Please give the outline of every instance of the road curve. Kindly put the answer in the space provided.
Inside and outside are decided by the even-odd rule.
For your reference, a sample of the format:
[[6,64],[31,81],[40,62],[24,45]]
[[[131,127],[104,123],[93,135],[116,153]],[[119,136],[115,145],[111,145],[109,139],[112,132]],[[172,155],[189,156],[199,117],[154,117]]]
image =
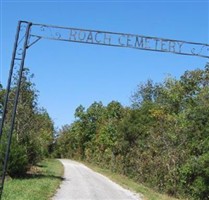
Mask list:
[[84,165],[80,163],[71,160],[65,159],[60,159],[60,160],[64,166],[64,179],[60,186],[60,187],[55,195],[51,200],[141,200],[140,196],[133,193],[123,188],[102,175],[93,171]]

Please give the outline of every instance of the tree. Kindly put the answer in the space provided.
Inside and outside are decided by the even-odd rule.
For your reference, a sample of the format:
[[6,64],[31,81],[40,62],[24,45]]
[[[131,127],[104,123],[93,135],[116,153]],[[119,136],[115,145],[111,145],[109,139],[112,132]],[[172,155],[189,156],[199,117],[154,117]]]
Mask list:
[[[54,129],[53,127],[53,123],[46,111],[39,110],[38,106],[38,96],[36,91],[35,86],[32,82],[33,75],[31,75],[28,69],[24,69],[23,74],[20,90],[19,100],[16,113],[16,117],[12,140],[11,150],[9,162],[8,167],[8,171],[11,176],[20,176],[25,173],[30,166],[37,163],[41,159],[45,156],[49,155],[49,147],[53,140],[53,133]],[[8,98],[14,98],[14,92],[17,86],[17,78],[15,75],[13,84],[11,88],[10,97]],[[14,102],[9,101],[8,108],[7,116],[11,115],[13,104]],[[4,132],[8,129],[10,124],[10,120],[8,116],[5,120]],[[2,99],[4,98],[5,90],[1,88],[0,93],[0,105],[2,105]],[[5,136],[1,139],[4,140],[4,144],[7,142]],[[3,144],[0,148],[4,148]],[[6,136],[6,134],[3,135]],[[3,151],[3,149],[0,150]]]
[[59,145],[63,147],[68,147],[62,150],[66,156],[71,156],[74,158],[81,158],[126,175],[141,183],[144,183],[160,191],[176,197],[185,197],[191,199],[204,200],[209,198],[209,171],[208,169],[209,159],[209,73],[209,64],[203,69],[198,69],[190,71],[186,71],[178,80],[169,76],[161,83],[154,83],[150,79],[144,84],[139,85],[137,90],[132,96],[132,106],[124,108],[119,102],[113,101],[106,106],[99,102],[94,102],[90,107],[86,109],[82,106],[77,107],[75,115],[77,120],[66,130],[62,130],[62,134],[58,139]]

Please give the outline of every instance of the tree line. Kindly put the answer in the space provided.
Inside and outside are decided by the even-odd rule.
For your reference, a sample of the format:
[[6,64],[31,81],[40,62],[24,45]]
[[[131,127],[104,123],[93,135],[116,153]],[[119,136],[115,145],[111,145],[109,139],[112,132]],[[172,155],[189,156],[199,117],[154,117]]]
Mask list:
[[161,192],[164,192],[177,197],[184,197],[203,200],[209,199],[209,96],[209,62],[204,69],[198,69],[190,71],[186,71],[179,79],[168,77],[161,83],[155,83],[151,80],[139,85],[137,89],[131,98],[132,102],[130,106],[125,107],[115,100],[105,106],[100,102],[95,102],[86,109],[81,104],[75,111],[75,120],[71,125],[66,125],[61,129],[53,147],[54,151],[53,154],[57,157],[71,158],[84,160],[112,170],[112,171],[123,174],[132,178],[136,181],[151,187]]
[[[106,105],[101,102],[95,102],[86,109],[81,105],[76,108],[75,113],[75,120],[72,124],[63,126],[56,137],[53,122],[46,110],[38,106],[38,93],[32,80],[33,78],[28,69],[24,70],[13,137],[8,169],[8,174],[13,177],[18,176],[23,176],[31,166],[37,164],[42,158],[51,156],[58,157],[71,158],[79,160],[84,160],[112,170],[114,172],[123,174],[132,178],[137,182],[142,183],[159,191],[178,197],[203,200],[209,199],[209,87],[209,64],[206,64],[205,68],[187,71],[178,79],[170,77],[166,78],[162,83],[154,83],[151,79],[143,84],[138,85],[137,89],[131,98],[131,105],[126,107],[117,101],[113,101]],[[0,112],[2,109],[5,90],[0,84]],[[0,153],[2,154],[5,142],[3,137],[0,149]],[[9,124],[6,117],[6,124],[3,131],[7,131]],[[16,85],[15,81],[11,89],[15,90]]]
[[[10,154],[7,172],[9,176],[13,177],[17,177],[24,176],[31,166],[36,164],[45,157],[48,157],[51,151],[52,146],[54,139],[54,125],[52,120],[49,115],[45,109],[38,106],[38,92],[35,88],[35,85],[32,81],[34,75],[30,74],[29,70],[25,67],[23,74],[20,90],[19,100],[16,114],[16,118],[15,123],[10,151]],[[9,129],[10,121],[9,117],[6,117],[5,122],[4,128],[3,130],[4,134],[2,135],[0,149],[1,159],[5,159],[4,158],[5,145],[7,144],[6,132],[7,133]],[[4,102],[4,98],[6,90],[0,85],[0,112],[1,114]],[[15,75],[12,85],[9,99],[14,99],[14,92],[17,86],[17,75]],[[13,102],[9,102],[7,116],[11,115]],[[1,166],[3,162],[0,162]]]

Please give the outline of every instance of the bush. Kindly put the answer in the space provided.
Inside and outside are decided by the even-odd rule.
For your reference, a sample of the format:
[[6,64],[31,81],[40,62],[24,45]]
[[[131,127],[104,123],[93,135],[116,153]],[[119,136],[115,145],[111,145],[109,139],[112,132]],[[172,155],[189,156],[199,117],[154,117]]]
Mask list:
[[8,165],[8,170],[7,170],[9,175],[13,177],[19,177],[23,175],[27,172],[28,164],[28,160],[25,146],[22,145],[17,142],[16,137],[15,139],[13,135],[13,140],[11,145],[10,152],[9,160]]
[[205,200],[209,199],[209,168],[208,170],[209,162],[209,153],[206,153],[198,157],[192,157],[181,169],[181,179],[182,187],[184,187],[187,194],[189,196],[197,200]]

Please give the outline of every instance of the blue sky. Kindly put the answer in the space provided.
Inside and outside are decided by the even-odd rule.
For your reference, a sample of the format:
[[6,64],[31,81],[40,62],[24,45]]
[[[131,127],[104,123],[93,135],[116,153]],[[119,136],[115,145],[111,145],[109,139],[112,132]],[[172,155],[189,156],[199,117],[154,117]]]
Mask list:
[[[203,58],[184,56],[166,53],[151,52],[124,48],[120,48],[74,43],[45,40],[41,40],[28,50],[25,64],[35,76],[34,81],[39,92],[39,101],[40,105],[46,108],[54,121],[56,126],[60,127],[65,124],[68,124],[74,120],[74,110],[81,104],[86,108],[95,101],[102,101],[104,105],[108,104],[112,100],[120,101],[124,106],[130,105],[130,96],[136,89],[138,84],[143,83],[148,79],[152,79],[156,82],[162,82],[167,75],[178,78],[183,74],[185,70],[190,70],[198,68],[203,68],[208,60]],[[24,20],[36,23],[50,24],[55,25],[108,31],[129,33],[190,41],[196,42],[209,43],[209,1],[128,1],[20,1],[0,0],[0,14],[1,18],[0,23],[0,80],[4,86],[6,85],[16,29],[18,20]]]

